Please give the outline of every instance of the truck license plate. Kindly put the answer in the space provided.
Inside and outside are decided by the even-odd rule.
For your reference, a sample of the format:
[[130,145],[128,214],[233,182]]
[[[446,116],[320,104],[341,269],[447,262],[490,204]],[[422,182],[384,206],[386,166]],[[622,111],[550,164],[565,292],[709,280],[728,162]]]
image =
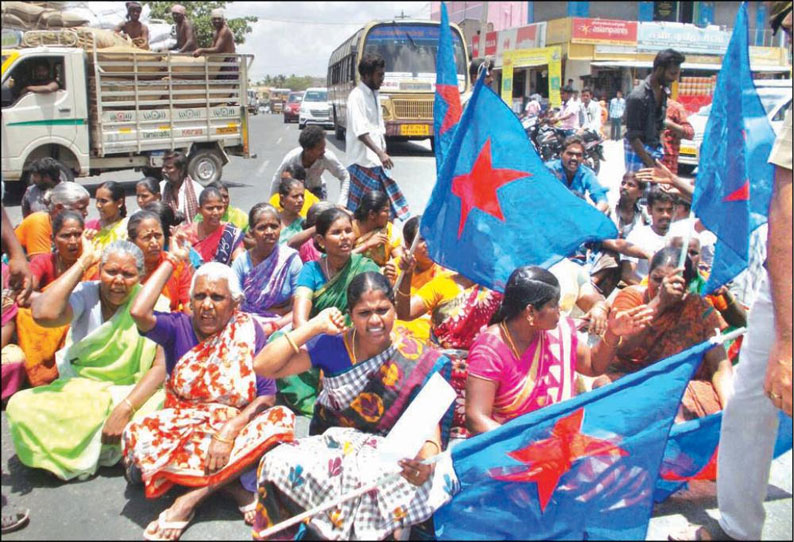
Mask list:
[[425,124],[405,124],[400,126],[400,134],[404,136],[430,136],[430,126]]
[[694,156],[698,153],[697,152],[695,147],[685,146],[681,146],[680,149],[680,154]]

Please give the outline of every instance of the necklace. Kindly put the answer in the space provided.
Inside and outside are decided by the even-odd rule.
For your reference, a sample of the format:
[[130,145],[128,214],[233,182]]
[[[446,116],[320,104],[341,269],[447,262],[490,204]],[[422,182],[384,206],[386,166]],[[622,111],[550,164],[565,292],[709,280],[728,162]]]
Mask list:
[[514,356],[517,360],[521,359],[510,333],[505,322],[504,321],[500,323],[500,327],[503,333]]
[[350,343],[350,355],[352,363],[352,365],[356,365],[357,361],[357,359],[355,353],[355,344],[356,328],[354,327],[352,331]]

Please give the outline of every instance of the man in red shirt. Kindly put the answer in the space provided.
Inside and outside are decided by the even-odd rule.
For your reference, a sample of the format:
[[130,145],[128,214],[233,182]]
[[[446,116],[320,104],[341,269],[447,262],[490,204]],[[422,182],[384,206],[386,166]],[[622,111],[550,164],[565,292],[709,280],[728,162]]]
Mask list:
[[678,102],[668,98],[665,124],[665,128],[662,134],[662,140],[664,152],[662,163],[674,174],[678,174],[678,163],[681,139],[692,139],[694,136],[694,129],[687,119],[687,113],[684,107]]

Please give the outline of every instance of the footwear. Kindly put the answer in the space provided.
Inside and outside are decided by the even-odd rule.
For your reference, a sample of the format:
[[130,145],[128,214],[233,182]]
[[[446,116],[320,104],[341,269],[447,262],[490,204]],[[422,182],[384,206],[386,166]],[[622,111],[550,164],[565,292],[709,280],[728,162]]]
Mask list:
[[13,532],[24,527],[29,521],[29,509],[21,509],[15,506],[9,505],[2,506],[2,534]]
[[248,505],[243,506],[239,506],[238,509],[242,515],[245,523],[248,525],[252,525],[253,521],[249,523],[246,518],[246,516],[248,513],[256,511],[258,503],[258,499],[256,499]]
[[685,529],[675,534],[668,535],[668,540],[676,542],[683,541],[698,541],[725,540],[729,541],[736,540],[725,532],[717,522],[708,526],[710,527],[691,524]]
[[[190,516],[185,521],[170,521],[166,520],[166,516],[167,510],[165,510],[158,516],[157,523],[157,530],[154,532],[150,531],[148,525],[143,534],[144,540],[178,540],[190,522],[194,519],[195,511],[191,512]],[[175,530],[179,531],[177,538],[169,539],[159,537],[159,534],[166,530]]]

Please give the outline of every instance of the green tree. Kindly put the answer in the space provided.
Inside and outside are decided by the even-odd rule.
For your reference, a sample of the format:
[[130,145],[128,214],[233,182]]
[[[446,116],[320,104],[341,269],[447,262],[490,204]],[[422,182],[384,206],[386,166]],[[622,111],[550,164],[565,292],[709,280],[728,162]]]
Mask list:
[[[183,2],[186,10],[186,16],[194,25],[198,46],[204,48],[212,46],[214,28],[211,23],[210,13],[213,9],[224,8],[230,2],[196,1]],[[245,42],[245,36],[252,31],[251,23],[255,23],[258,19],[254,16],[246,16],[242,18],[227,19],[227,23],[233,34],[236,46]],[[150,17],[172,21],[171,8],[177,1],[145,1],[140,3],[150,7]]]

